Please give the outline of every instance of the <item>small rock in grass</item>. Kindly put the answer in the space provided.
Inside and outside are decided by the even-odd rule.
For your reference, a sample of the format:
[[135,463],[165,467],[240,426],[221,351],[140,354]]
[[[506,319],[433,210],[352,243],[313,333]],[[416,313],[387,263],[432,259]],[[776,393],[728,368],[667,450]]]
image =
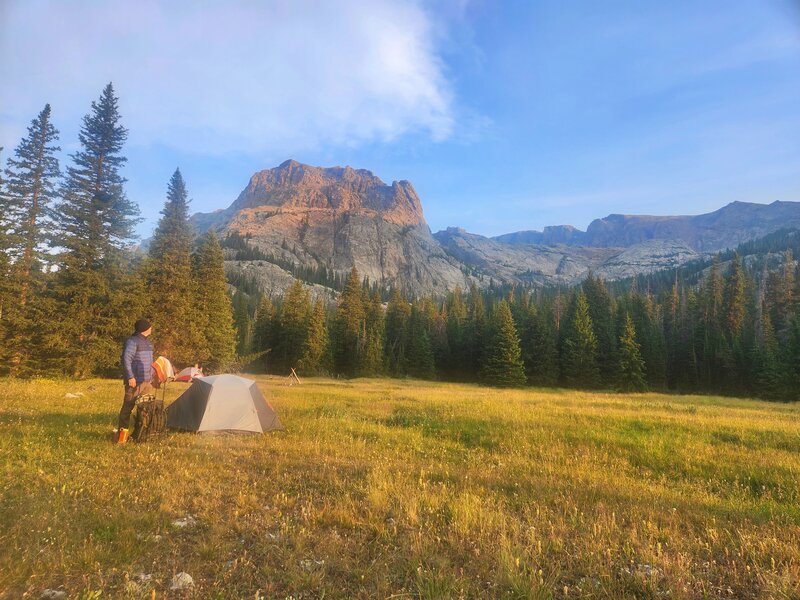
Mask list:
[[194,586],[193,578],[188,574],[184,572],[180,572],[173,577],[171,583],[170,590],[175,591],[188,589]]
[[139,584],[149,584],[152,580],[152,574],[148,574],[141,572],[133,575],[132,580]]
[[66,393],[64,397],[64,398],[69,399],[73,399],[82,397],[85,395],[81,392],[77,392],[75,393]]
[[41,600],[66,600],[67,596],[66,592],[62,590],[55,590],[50,588],[43,590],[40,596]]
[[197,525],[197,520],[190,515],[185,517],[177,519],[171,523],[174,527],[181,528],[193,527]]
[[317,568],[324,566],[324,560],[319,561],[311,559],[305,559],[300,561],[300,566],[306,570],[311,571]]

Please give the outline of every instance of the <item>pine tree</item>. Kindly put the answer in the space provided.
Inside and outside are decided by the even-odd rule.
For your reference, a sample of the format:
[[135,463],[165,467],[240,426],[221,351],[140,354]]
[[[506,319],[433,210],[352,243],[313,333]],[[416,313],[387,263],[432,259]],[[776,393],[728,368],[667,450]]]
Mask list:
[[612,300],[602,280],[590,273],[581,286],[585,295],[589,309],[589,314],[597,342],[597,360],[602,384],[611,385],[615,380],[618,361],[617,354],[617,343],[614,324]]
[[465,335],[466,341],[466,354],[464,364],[466,374],[469,379],[474,379],[479,372],[481,367],[486,339],[486,310],[483,295],[473,283],[470,288],[468,308],[468,318]]
[[366,310],[365,319],[365,333],[366,337],[363,357],[360,370],[361,374],[371,376],[378,375],[383,371],[384,355],[384,331],[385,323],[380,293],[376,290],[371,298],[367,295],[364,300]]
[[488,342],[484,353],[480,372],[482,380],[490,385],[505,387],[515,387],[524,385],[526,381],[519,340],[511,311],[507,302],[503,299],[493,308],[488,337]]
[[299,280],[295,280],[285,293],[276,321],[278,329],[272,358],[274,365],[282,369],[284,373],[289,373],[291,368],[296,368],[303,353],[308,333],[308,325],[312,310],[310,294],[306,288]]
[[49,213],[56,194],[57,182],[60,176],[59,165],[55,153],[61,149],[55,145],[59,134],[51,122],[51,113],[49,103],[30,124],[27,136],[23,138],[8,161],[6,189],[1,204],[4,223],[0,224],[5,238],[3,247],[6,276],[3,286],[6,298],[4,316],[5,333],[0,340],[0,364],[8,367],[11,375],[30,374],[38,368],[34,345],[47,302],[43,297],[46,276],[43,269],[50,256],[45,253],[45,242],[51,237]]
[[435,374],[434,356],[426,324],[426,316],[417,302],[412,306],[409,321],[409,334],[408,345],[405,356],[405,371],[411,376],[423,379],[433,379]]
[[357,375],[360,371],[366,338],[365,331],[365,311],[362,292],[362,283],[355,265],[347,278],[344,289],[340,295],[336,313],[333,342],[333,359],[336,372],[352,377]]
[[640,346],[636,340],[636,332],[630,315],[626,313],[625,318],[623,332],[619,339],[619,354],[618,383],[621,390],[626,391],[646,391],[647,387],[644,376],[645,364],[640,352]]
[[467,307],[464,302],[461,289],[457,286],[448,299],[446,306],[446,332],[449,349],[449,358],[444,367],[444,374],[450,379],[464,379],[466,375],[465,368],[469,353],[468,349],[467,328],[468,316]]
[[402,294],[396,287],[388,303],[385,318],[385,351],[386,369],[389,374],[396,376],[405,374],[405,356],[408,340],[408,323],[410,318],[411,310],[409,302]]
[[527,315],[524,326],[521,331],[520,339],[523,361],[528,382],[532,385],[541,386],[547,386],[556,385],[558,378],[558,355],[552,323],[545,306],[531,305],[527,310]]
[[580,290],[575,299],[574,308],[571,312],[566,328],[562,353],[562,367],[565,381],[569,386],[592,388],[599,386],[600,376],[597,364],[597,341],[589,314],[589,309],[584,292]]
[[[236,356],[237,344],[237,333],[235,329],[232,302],[227,291],[227,283],[224,267],[224,254],[217,238],[212,230],[201,237],[193,257],[194,279],[197,283],[195,294],[196,312],[201,331],[205,338],[205,346],[208,351],[207,367],[206,372],[221,372],[227,370],[233,363]],[[246,338],[242,345],[244,355],[252,351],[252,340],[248,349]]]
[[54,212],[56,229],[52,245],[60,251],[58,275],[54,290],[59,318],[53,326],[48,345],[53,354],[47,357],[56,366],[71,375],[82,376],[101,371],[118,372],[119,344],[131,332],[132,322],[142,312],[143,296],[134,270],[123,250],[133,241],[135,226],[138,222],[138,207],[127,199],[123,187],[125,180],[119,172],[127,159],[120,154],[128,132],[120,123],[118,104],[112,85],[108,84],[97,102],[92,103],[90,113],[85,116],[79,135],[80,149],[71,156],[73,165],[67,167],[67,176],[61,191],[61,199]]
[[328,340],[327,323],[324,302],[318,298],[315,302],[308,323],[307,334],[303,348],[303,352],[298,364],[300,372],[312,375],[320,374],[328,371],[325,362],[328,346]]
[[44,251],[45,242],[51,235],[48,216],[56,194],[60,172],[58,160],[54,154],[61,149],[54,144],[58,139],[58,132],[52,124],[50,104],[47,104],[28,128],[28,134],[15,149],[14,156],[8,160],[6,191],[7,203],[5,207],[7,222],[13,223],[12,234],[15,247],[9,249],[15,258],[15,274],[19,305],[25,306],[28,297],[32,275],[38,266],[48,258]]
[[199,286],[205,285],[204,281],[195,279],[191,254],[194,241],[193,227],[189,221],[188,194],[180,170],[176,169],[169,182],[166,202],[148,250],[147,286],[150,303],[149,313],[154,327],[154,343],[157,348],[177,365],[189,365],[199,362],[205,363],[211,356],[203,331],[198,328],[203,324],[195,299]]

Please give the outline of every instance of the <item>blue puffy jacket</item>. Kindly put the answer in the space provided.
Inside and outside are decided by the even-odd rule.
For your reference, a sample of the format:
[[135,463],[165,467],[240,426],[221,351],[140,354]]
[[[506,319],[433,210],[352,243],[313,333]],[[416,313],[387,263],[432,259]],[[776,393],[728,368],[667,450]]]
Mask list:
[[121,362],[123,368],[125,381],[134,378],[138,384],[151,381],[153,377],[153,371],[152,367],[153,359],[153,349],[151,344],[147,338],[140,334],[135,334],[127,339],[124,345]]

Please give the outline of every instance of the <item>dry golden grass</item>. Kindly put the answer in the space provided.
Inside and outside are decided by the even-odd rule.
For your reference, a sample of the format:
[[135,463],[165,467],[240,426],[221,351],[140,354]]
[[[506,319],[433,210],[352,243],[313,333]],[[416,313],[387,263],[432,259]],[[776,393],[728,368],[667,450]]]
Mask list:
[[[112,446],[107,439],[121,401],[121,382],[106,380],[70,382],[0,380],[0,596],[37,598],[43,588],[60,588],[77,598],[129,598],[170,597],[169,581],[176,572],[188,572],[197,584],[189,596],[204,598],[800,598],[800,410],[799,406],[697,396],[621,395],[554,390],[505,391],[465,385],[389,380],[305,380],[302,386],[286,387],[280,379],[259,378],[287,431],[259,436],[202,436],[174,433],[142,445]],[[190,514],[198,520],[195,527],[176,529],[171,522]],[[153,575],[151,584],[135,585],[133,575],[141,572]],[[85,391],[84,399],[63,399],[65,392]],[[186,387],[172,383],[168,400]]]

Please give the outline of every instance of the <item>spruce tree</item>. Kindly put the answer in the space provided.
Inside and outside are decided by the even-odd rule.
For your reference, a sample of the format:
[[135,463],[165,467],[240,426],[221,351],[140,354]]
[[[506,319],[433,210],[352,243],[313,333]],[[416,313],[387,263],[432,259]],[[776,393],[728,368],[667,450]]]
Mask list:
[[597,341],[589,314],[589,307],[584,293],[581,289],[575,298],[574,307],[565,326],[565,334],[562,353],[562,366],[565,383],[570,386],[586,388],[596,388],[600,382],[600,376],[597,361]]
[[468,319],[465,332],[466,344],[466,354],[464,363],[465,373],[468,379],[475,379],[481,368],[486,339],[486,310],[483,295],[476,285],[472,284],[470,288],[468,307]]
[[396,376],[405,374],[405,356],[408,340],[408,327],[411,311],[409,302],[396,287],[388,303],[385,318],[385,351],[386,369],[389,374]]
[[326,357],[328,346],[327,322],[324,303],[319,297],[315,302],[308,323],[307,334],[303,348],[303,353],[298,363],[299,369],[302,373],[313,375],[327,372]]
[[365,337],[365,310],[362,292],[362,283],[355,265],[347,278],[344,289],[339,298],[336,312],[333,342],[333,358],[335,371],[351,377],[359,374],[364,353]]
[[32,278],[33,273],[49,258],[45,253],[45,243],[51,235],[49,214],[57,192],[57,184],[60,177],[59,161],[55,155],[61,148],[54,143],[58,140],[58,132],[52,124],[50,104],[47,104],[28,128],[28,132],[14,151],[14,157],[9,159],[7,168],[5,218],[12,226],[13,247],[7,248],[15,258],[14,268],[19,305],[24,306],[28,298],[30,285],[42,278]]
[[623,331],[619,339],[619,351],[618,384],[621,391],[646,391],[647,387],[644,374],[645,370],[645,364],[640,351],[640,346],[636,340],[636,333],[633,321],[626,312]]
[[70,375],[83,376],[96,372],[118,372],[119,344],[131,332],[132,322],[141,314],[144,294],[125,250],[134,238],[134,228],[138,221],[138,207],[126,197],[123,186],[125,181],[120,172],[126,160],[121,153],[128,132],[120,123],[118,104],[112,85],[108,83],[98,101],[92,103],[90,112],[85,116],[79,133],[80,149],[71,155],[72,165],[68,166],[66,179],[61,189],[61,199],[54,212],[56,231],[51,245],[60,252],[54,293],[59,319],[53,326],[47,346],[53,354],[45,358]]
[[449,359],[444,366],[445,375],[449,378],[456,379],[465,379],[466,362],[468,355],[467,323],[468,317],[467,307],[463,299],[461,288],[457,286],[449,297],[446,306],[446,331],[449,349]]
[[195,299],[199,287],[205,285],[204,281],[194,277],[191,253],[194,241],[193,227],[189,221],[188,194],[180,170],[176,169],[168,184],[167,197],[161,216],[148,250],[147,283],[150,317],[154,327],[153,339],[158,350],[179,366],[190,365],[199,362],[205,363],[210,357],[204,333],[199,327],[204,324]]
[[376,289],[372,297],[366,296],[364,300],[366,309],[365,320],[365,338],[364,354],[361,364],[360,371],[362,375],[374,376],[382,373],[384,360],[384,331],[385,325],[384,316],[380,294]]
[[409,334],[408,345],[405,356],[405,371],[411,376],[423,379],[432,379],[435,375],[435,369],[434,356],[426,324],[426,316],[416,302],[412,307],[409,319]]
[[504,299],[493,307],[487,339],[487,345],[483,354],[480,374],[482,381],[490,385],[505,387],[516,387],[524,385],[526,380],[521,354],[519,338],[509,305]]
[[289,373],[291,368],[296,368],[303,353],[308,333],[308,329],[312,308],[310,293],[299,280],[295,280],[285,293],[276,321],[277,323],[276,342],[272,358],[273,365],[277,366],[282,369],[284,373]]
[[556,384],[558,379],[558,355],[552,323],[544,305],[538,306],[532,304],[527,310],[527,315],[521,332],[520,339],[523,361],[528,382],[532,385],[541,386],[551,386]]
[[597,342],[598,367],[600,372],[601,382],[610,386],[616,378],[616,368],[618,363],[617,354],[617,343],[614,324],[612,300],[602,280],[590,273],[583,283],[582,288],[585,295],[589,309],[589,314]]
[[[224,267],[224,253],[213,230],[202,236],[193,256],[194,278],[197,283],[195,298],[196,308],[201,331],[205,338],[205,346],[208,351],[207,372],[223,372],[233,364],[236,356],[237,333],[234,326],[232,302],[227,291],[227,284]],[[252,347],[245,350],[251,351]]]
[[4,334],[0,341],[0,361],[13,375],[30,374],[38,368],[35,344],[43,319],[48,319],[47,300],[43,297],[46,276],[43,270],[50,257],[45,252],[45,244],[52,235],[50,213],[60,175],[59,166],[55,153],[61,149],[55,145],[59,133],[52,124],[49,103],[30,124],[27,136],[23,138],[8,162],[6,187],[1,207],[5,223],[0,225],[5,236],[3,252],[7,271],[4,285],[6,297],[13,301],[6,301]]

